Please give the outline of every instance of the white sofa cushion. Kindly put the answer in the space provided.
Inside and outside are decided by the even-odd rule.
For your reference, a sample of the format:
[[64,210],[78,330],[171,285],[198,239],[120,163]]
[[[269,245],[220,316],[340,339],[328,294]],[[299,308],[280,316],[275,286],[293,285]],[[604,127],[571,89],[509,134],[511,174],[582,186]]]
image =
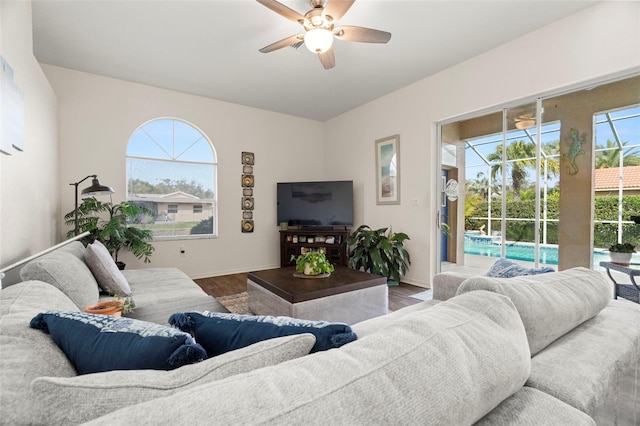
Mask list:
[[98,284],[103,290],[112,295],[127,296],[132,296],[132,292],[126,279],[117,266],[106,247],[99,241],[97,240],[87,246],[84,257],[85,261],[95,278]]
[[380,331],[400,318],[419,310],[427,309],[441,302],[440,301],[434,300],[428,300],[416,304],[410,305],[384,315],[376,317],[357,323],[352,326],[352,329],[360,339],[361,338]]
[[532,357],[551,343],[585,321],[593,317],[606,307],[611,297],[611,287],[601,274],[586,268],[578,267],[555,273],[509,278],[494,278],[483,276],[469,278],[462,283],[457,291],[458,295],[478,290],[487,290],[508,296],[517,308],[526,330]]
[[75,256],[79,259],[84,261],[85,247],[80,241],[74,241],[55,250],[55,252],[66,252],[71,254]]
[[6,425],[33,424],[43,424],[35,419],[40,402],[30,390],[29,385],[32,380],[40,376],[50,376],[71,377],[76,375],[74,368],[65,355],[48,335],[29,327],[29,321],[37,314],[47,309],[73,310],[78,309],[72,301],[57,289],[47,283],[36,281],[29,281],[10,286],[0,290],[0,424]]
[[[81,423],[110,412],[117,408],[132,405],[164,396],[168,396],[180,391],[266,366],[273,365],[308,354],[315,343],[315,337],[310,334],[299,334],[265,341],[200,362],[169,371],[146,370],[128,371],[116,371],[92,374],[68,378],[60,377],[41,377],[32,382],[32,389],[38,402],[39,424],[74,424]],[[61,406],[67,407],[61,410]]]
[[490,292],[474,292],[405,316],[377,332],[339,348],[313,354],[274,366],[235,376],[176,394],[122,409],[96,420],[91,424],[201,424],[212,421],[218,424],[304,424],[308,425],[345,424],[473,424],[523,386],[529,374],[531,361],[524,328],[513,305],[507,297]]
[[215,298],[209,295],[183,272],[176,268],[146,268],[126,270],[122,271],[129,284],[134,295],[133,298],[136,304],[136,309],[125,316],[166,325],[171,314],[190,310],[197,311],[204,311],[229,312]]
[[81,260],[75,255],[71,253],[62,251],[56,251],[28,262],[20,271],[20,276],[23,281],[36,280],[42,281],[52,285],[60,290],[74,302],[77,308],[82,309],[87,306],[97,303],[99,296],[99,292],[98,285],[93,275],[83,260]]
[[524,387],[513,395],[505,400],[497,407],[473,426],[494,426],[499,425],[518,426],[522,425],[533,426],[558,426],[562,425],[581,426],[596,426],[596,422],[586,414],[545,393],[533,388]]
[[[610,300],[609,306],[593,318],[583,323],[551,344],[532,359],[532,371],[526,385],[539,389],[592,416],[596,414],[607,398],[608,392],[615,388],[616,381],[622,374],[628,374],[630,380],[636,379],[628,370],[629,366],[640,365],[640,305],[623,300]],[[639,383],[635,383],[636,392],[640,391]],[[640,398],[640,393],[635,393],[635,399]],[[631,388],[628,394],[634,394],[632,385]],[[637,379],[640,383],[640,375]]]

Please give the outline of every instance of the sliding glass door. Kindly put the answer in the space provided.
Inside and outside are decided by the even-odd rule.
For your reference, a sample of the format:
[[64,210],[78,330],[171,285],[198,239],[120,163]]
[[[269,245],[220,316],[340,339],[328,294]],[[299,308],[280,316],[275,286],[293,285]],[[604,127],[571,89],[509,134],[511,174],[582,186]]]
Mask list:
[[[549,149],[542,149],[540,118],[541,114],[540,107],[537,102],[520,105],[479,117],[443,125],[441,131],[443,147],[449,147],[449,151],[464,152],[453,161],[443,162],[443,171],[457,170],[464,179],[458,186],[463,193],[457,200],[457,207],[464,211],[464,228],[448,229],[449,234],[443,237],[459,236],[462,230],[462,263],[450,255],[441,257],[445,264],[470,264],[474,266],[488,266],[498,257],[512,258],[535,265],[548,260],[547,252],[541,252],[539,230],[542,217],[542,205],[554,180],[549,179]],[[446,185],[442,189],[446,195]]]
[[[442,154],[440,174],[448,176],[440,180],[441,211],[439,216],[440,236],[445,241],[439,254],[442,270],[464,265],[488,268],[498,257],[506,257],[525,266],[551,266],[559,270],[575,266],[593,266],[594,238],[597,250],[606,245],[603,241],[618,242],[636,236],[640,245],[640,225],[634,226],[630,216],[634,211],[640,217],[640,201],[631,198],[640,195],[640,179],[632,189],[634,167],[640,167],[640,76],[630,78],[551,97],[542,98],[473,117],[442,123],[438,127]],[[617,185],[607,187],[603,180],[602,163],[612,160],[618,172],[613,182]],[[447,200],[447,189],[453,175],[457,182],[457,198]],[[627,122],[624,135],[616,134],[615,122]],[[607,196],[616,196],[615,200],[599,199]],[[611,204],[610,208],[597,208],[601,204]]]

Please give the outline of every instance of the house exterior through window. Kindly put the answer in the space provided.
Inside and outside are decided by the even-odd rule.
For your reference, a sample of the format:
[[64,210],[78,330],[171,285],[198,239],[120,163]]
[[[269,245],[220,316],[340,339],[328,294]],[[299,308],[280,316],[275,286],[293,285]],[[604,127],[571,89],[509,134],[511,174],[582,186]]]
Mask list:
[[182,120],[170,118],[160,118],[148,122],[140,126],[131,136],[127,150],[127,200],[145,207],[152,213],[140,219],[135,226],[153,230],[154,238],[183,238],[213,236],[217,235],[217,162],[214,148],[210,141],[199,129]]

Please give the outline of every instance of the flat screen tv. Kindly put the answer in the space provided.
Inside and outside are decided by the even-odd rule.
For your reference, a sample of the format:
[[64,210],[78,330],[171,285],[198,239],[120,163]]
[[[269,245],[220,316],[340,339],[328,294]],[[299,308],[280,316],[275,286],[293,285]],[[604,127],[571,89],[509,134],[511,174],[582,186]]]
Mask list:
[[277,216],[278,224],[286,222],[291,226],[316,227],[353,226],[353,181],[321,181],[319,182],[283,182],[277,184]]

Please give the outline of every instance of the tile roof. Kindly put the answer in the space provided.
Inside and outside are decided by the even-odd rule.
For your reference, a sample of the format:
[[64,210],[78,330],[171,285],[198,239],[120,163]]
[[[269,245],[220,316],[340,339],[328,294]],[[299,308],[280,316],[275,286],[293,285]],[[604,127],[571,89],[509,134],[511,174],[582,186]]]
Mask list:
[[[619,174],[620,170],[617,166],[613,168],[603,168],[595,170],[595,190],[600,190],[617,189],[619,182]],[[627,166],[623,168],[623,189],[635,189],[640,188],[640,166]]]

